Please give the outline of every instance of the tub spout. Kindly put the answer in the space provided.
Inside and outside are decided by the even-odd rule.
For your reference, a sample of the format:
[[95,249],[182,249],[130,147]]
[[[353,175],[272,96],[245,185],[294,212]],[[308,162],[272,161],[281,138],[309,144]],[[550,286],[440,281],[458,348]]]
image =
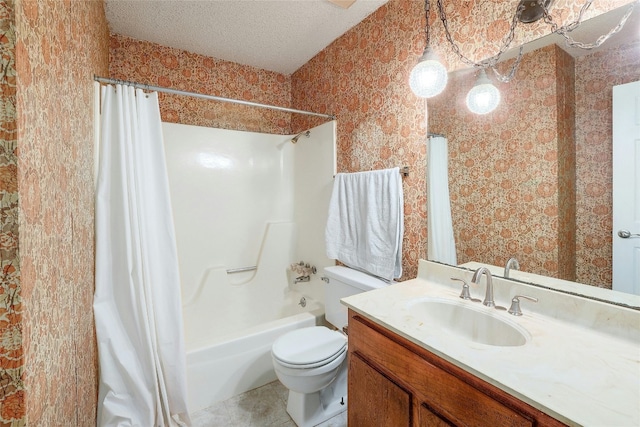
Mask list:
[[311,281],[310,280],[310,276],[306,275],[296,277],[294,283],[307,282]]

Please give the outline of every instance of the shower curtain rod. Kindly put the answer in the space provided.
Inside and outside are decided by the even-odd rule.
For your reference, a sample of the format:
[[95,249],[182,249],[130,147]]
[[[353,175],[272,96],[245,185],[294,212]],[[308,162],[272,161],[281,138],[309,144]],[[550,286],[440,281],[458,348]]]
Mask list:
[[203,94],[156,86],[134,82],[117,79],[106,78],[97,76],[94,76],[94,80],[101,83],[110,84],[119,84],[131,86],[141,89],[166,93],[193,97],[210,100],[239,104],[247,106],[251,106],[276,110],[285,112],[302,114],[328,118],[332,120],[337,118],[333,115],[325,114],[289,108],[270,105],[235,99],[220,97],[212,95]]

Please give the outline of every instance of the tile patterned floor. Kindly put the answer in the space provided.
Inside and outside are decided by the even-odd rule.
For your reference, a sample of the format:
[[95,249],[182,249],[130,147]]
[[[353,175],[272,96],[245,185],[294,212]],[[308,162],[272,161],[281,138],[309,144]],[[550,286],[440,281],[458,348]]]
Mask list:
[[[278,380],[266,385],[229,399],[197,412],[191,414],[193,427],[297,427],[286,412],[286,404],[288,391]],[[318,427],[347,427],[346,411],[341,414],[319,425]]]

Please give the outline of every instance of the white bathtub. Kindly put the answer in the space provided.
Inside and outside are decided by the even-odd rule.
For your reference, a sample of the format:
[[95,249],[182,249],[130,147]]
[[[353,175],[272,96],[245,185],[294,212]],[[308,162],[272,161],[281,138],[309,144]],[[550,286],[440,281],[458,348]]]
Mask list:
[[[291,330],[323,324],[324,306],[314,298],[323,285],[317,274],[312,282],[290,286],[284,285],[284,289],[281,293],[271,292],[272,298],[265,299],[265,295],[251,300],[256,304],[253,310],[246,306],[232,318],[226,317],[221,323],[215,323],[214,307],[209,308],[209,321],[203,319],[203,310],[185,308],[184,314],[187,355],[187,379],[189,411],[193,412],[275,380],[276,376],[272,364],[270,352],[273,342],[281,335]],[[304,308],[299,305],[300,301],[304,296],[306,304]]]

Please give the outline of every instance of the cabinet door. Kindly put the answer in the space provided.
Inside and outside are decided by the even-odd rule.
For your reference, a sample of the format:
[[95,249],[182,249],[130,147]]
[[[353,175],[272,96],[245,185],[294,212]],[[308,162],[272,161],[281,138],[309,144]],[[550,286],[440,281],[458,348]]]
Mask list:
[[424,403],[419,407],[419,418],[418,427],[456,427],[456,425],[444,416],[433,409]]
[[411,427],[411,395],[367,363],[357,353],[352,353],[349,358],[348,376],[349,384],[348,427]]

